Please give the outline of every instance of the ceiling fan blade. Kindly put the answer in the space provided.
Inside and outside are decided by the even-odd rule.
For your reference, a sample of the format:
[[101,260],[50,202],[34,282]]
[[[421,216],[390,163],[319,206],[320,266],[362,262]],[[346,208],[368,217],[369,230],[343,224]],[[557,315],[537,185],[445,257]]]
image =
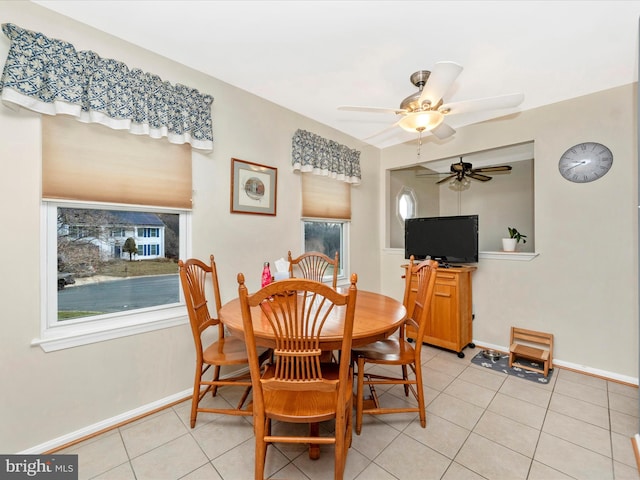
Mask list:
[[360,140],[368,140],[388,132],[394,129],[398,126],[399,122],[396,122],[388,127],[369,136],[365,138],[364,138]]
[[449,61],[444,61],[436,63],[422,91],[419,101],[420,106],[425,100],[432,106],[437,105],[456,79],[463,69],[462,65]]
[[436,137],[441,140],[445,139],[455,134],[456,131],[446,123],[443,122],[435,128],[430,131]]
[[442,105],[438,110],[448,116],[478,111],[481,110],[488,110],[512,108],[521,104],[524,99],[524,94],[520,93],[489,97],[479,99],[450,103]]
[[476,173],[472,171],[472,172],[467,173],[467,177],[468,176],[473,179],[486,182],[487,181],[491,180],[492,177]]
[[473,169],[473,172],[504,172],[512,170],[512,166],[503,165],[505,166],[484,167]]
[[451,179],[456,177],[456,174],[452,174],[454,175],[450,175],[442,179],[437,182],[436,183],[436,184],[440,184],[445,182]]
[[395,108],[373,107],[361,106],[357,106],[343,105],[338,107],[338,110],[347,111],[363,112],[374,113],[384,113],[399,114],[406,113],[406,109]]

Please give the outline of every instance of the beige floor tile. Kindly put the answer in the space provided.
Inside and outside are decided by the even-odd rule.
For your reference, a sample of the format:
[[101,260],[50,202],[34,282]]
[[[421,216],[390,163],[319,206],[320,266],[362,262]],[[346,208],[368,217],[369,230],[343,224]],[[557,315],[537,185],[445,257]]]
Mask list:
[[607,386],[608,392],[616,393],[622,395],[631,397],[636,399],[640,399],[640,395],[638,386],[623,384],[617,382],[611,381],[607,381]]
[[611,431],[631,437],[632,436],[639,432],[639,421],[638,417],[619,412],[610,409],[610,419]]
[[387,449],[386,448],[374,462],[399,479],[405,479],[414,478],[418,471],[421,479],[440,479],[448,467],[451,462],[449,459],[417,441],[405,435],[400,435]]
[[611,444],[611,438],[609,430],[594,425],[556,412],[551,411],[547,413],[543,428],[543,432],[553,435],[598,453],[607,457],[612,457]]
[[484,478],[478,474],[455,462],[452,462],[442,478],[442,480],[484,480]]
[[356,480],[370,480],[374,479],[379,480],[397,480],[397,478],[392,475],[376,464],[374,463],[370,463],[363,472],[360,473],[356,478]]
[[189,432],[174,410],[170,409],[130,425],[121,428],[121,435],[130,458],[134,458],[183,435]]
[[136,480],[136,478],[130,463],[127,462],[106,472],[93,478],[92,480]]
[[573,480],[573,478],[549,467],[534,460],[532,463],[527,480]]
[[427,362],[422,370],[423,381],[423,385],[427,386],[431,388],[440,392],[444,390],[456,377],[442,372],[441,371],[430,368]]
[[173,440],[153,450],[133,459],[131,461],[137,480],[154,480],[172,478],[179,478],[196,470],[207,463],[208,459],[197,443],[191,435],[187,434]]
[[473,432],[505,447],[532,458],[533,456],[540,432],[536,429],[489,411],[486,411],[474,429]]
[[586,385],[606,390],[607,386],[607,381],[603,379],[594,376],[588,375],[573,371],[564,369],[558,369],[558,381],[568,381],[579,384]]
[[488,389],[466,381],[456,378],[452,383],[448,385],[444,392],[445,393],[465,401],[482,408],[486,408],[494,397],[496,393],[494,390]]
[[595,404],[557,393],[553,393],[548,409],[595,425],[604,428],[609,428],[609,413],[608,409]]
[[531,459],[510,449],[497,444],[493,441],[476,434],[472,433],[465,443],[455,459],[456,462],[485,478],[511,480],[526,479],[531,461]]
[[209,459],[213,459],[223,454],[235,446],[248,440],[253,438],[253,428],[251,424],[247,423],[243,417],[227,415],[219,418],[200,427],[191,431],[191,433]]
[[611,433],[611,439],[613,450],[613,456],[614,460],[630,466],[636,466],[636,462],[632,444],[631,442],[631,438],[617,433]]
[[458,378],[465,381],[496,391],[499,389],[508,377],[508,375],[498,372],[494,372],[486,368],[481,367],[474,365],[472,365],[463,371]]
[[464,360],[459,358],[453,353],[448,353],[447,351],[446,356],[440,354],[424,364],[428,369],[432,369],[446,374],[453,377],[456,377],[461,374],[464,369],[468,366]]
[[638,417],[639,413],[638,399],[636,398],[620,394],[613,392],[609,392],[609,408],[615,411]]
[[[255,444],[253,439],[250,439],[212,460],[211,463],[224,480],[241,480],[254,478],[254,469],[255,465],[254,460]],[[265,479],[279,471],[287,465],[290,461],[279,450],[270,446],[267,450],[265,469]]]
[[[60,451],[61,454],[78,454],[78,467],[80,479],[88,479],[111,470],[116,467],[125,463],[129,460],[123,441],[118,430],[114,430],[97,437]],[[108,455],[104,454],[109,451]]]
[[591,403],[603,407],[608,408],[607,390],[594,386],[560,379],[556,384],[554,392]]
[[308,477],[293,464],[288,464],[287,466],[275,473],[268,479],[270,480],[308,480]]
[[544,419],[546,413],[546,409],[533,404],[504,394],[498,393],[488,407],[488,410],[499,415],[502,415],[520,423],[536,429],[541,429]]
[[208,463],[193,471],[185,476],[180,479],[182,480],[223,480],[222,478],[210,463]]
[[567,441],[543,432],[537,447],[534,459],[539,462],[574,478],[588,480],[613,480],[612,462],[610,458],[606,457]]
[[485,410],[472,404],[449,395],[442,393],[432,402],[427,406],[427,415],[434,414],[464,428],[471,431]]
[[358,451],[371,460],[375,459],[391,442],[400,435],[400,431],[379,419],[378,416],[370,415],[364,415],[362,430],[360,435],[353,434],[352,441],[352,448]]
[[436,415],[428,415],[426,428],[421,428],[418,422],[411,423],[404,431],[405,434],[451,459],[455,457],[461,447],[470,434],[470,431],[444,419]]
[[548,385],[540,386],[534,383],[511,376],[509,378],[504,382],[499,391],[501,393],[531,403],[540,407],[547,408],[552,394],[552,390]]
[[635,465],[632,467],[618,462],[614,462],[614,472],[616,480],[640,480],[640,473]]

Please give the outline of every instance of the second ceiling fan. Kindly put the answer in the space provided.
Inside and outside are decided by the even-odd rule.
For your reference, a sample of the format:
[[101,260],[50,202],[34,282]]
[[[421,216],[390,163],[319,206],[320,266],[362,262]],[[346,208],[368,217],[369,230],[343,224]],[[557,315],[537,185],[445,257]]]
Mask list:
[[468,162],[463,162],[462,157],[460,157],[460,161],[456,163],[451,164],[450,169],[450,173],[451,174],[435,183],[438,184],[443,183],[449,180],[455,180],[462,183],[466,177],[484,182],[491,180],[493,178],[484,174],[487,173],[502,173],[511,171],[512,167],[508,165],[493,166],[487,167],[473,168],[472,164]]
[[443,97],[464,68],[455,62],[444,61],[436,63],[432,71],[422,70],[416,72],[411,75],[410,80],[420,90],[401,101],[399,108],[388,108],[344,105],[338,107],[338,110],[377,113],[389,113],[401,116],[399,120],[384,130],[369,137],[371,138],[393,129],[398,126],[407,131],[421,133],[430,132],[439,139],[445,139],[455,134],[455,129],[446,123],[444,118],[484,110],[498,110],[516,107],[521,104],[524,99],[524,95],[520,93],[504,95],[451,103],[444,103]]

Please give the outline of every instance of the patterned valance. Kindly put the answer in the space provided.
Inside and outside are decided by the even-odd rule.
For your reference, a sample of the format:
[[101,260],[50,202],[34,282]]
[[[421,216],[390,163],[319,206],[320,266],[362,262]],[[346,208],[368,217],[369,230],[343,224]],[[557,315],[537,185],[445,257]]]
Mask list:
[[300,129],[295,132],[292,141],[292,165],[294,171],[309,172],[320,175],[328,176],[352,184],[359,184],[361,180],[360,158],[360,152],[349,148],[334,141],[323,138],[315,134]]
[[50,115],[63,114],[71,115],[84,122],[99,123],[114,129],[128,129],[131,133],[148,135],[153,138],[167,137],[169,142],[177,144],[189,143],[195,148],[212,151],[213,145],[211,110],[212,97],[180,84],[173,85],[157,76],[137,69],[129,69],[124,63],[114,60],[101,58],[93,51],[77,51],[72,44],[56,39],[51,39],[40,33],[23,29],[12,24],[2,24],[2,31],[12,41],[0,83],[1,100],[41,113]]

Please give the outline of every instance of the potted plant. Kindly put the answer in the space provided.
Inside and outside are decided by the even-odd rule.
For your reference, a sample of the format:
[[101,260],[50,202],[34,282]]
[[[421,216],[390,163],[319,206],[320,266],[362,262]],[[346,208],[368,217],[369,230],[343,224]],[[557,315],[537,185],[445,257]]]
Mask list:
[[508,252],[512,252],[516,250],[517,242],[518,244],[521,240],[523,244],[526,243],[526,235],[521,233],[514,227],[508,227],[509,237],[502,239],[503,246],[503,250]]

